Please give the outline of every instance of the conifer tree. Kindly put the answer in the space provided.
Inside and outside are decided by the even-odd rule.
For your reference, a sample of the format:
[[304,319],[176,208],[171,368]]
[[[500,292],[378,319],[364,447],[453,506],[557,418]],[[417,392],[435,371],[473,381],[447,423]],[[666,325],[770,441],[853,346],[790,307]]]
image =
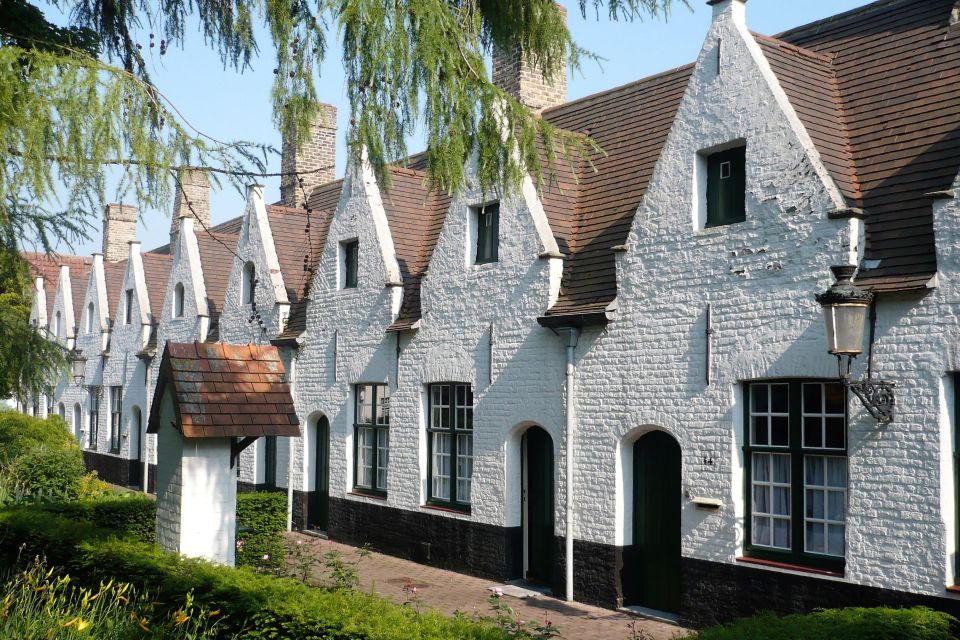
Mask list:
[[[591,55],[577,47],[554,0],[65,0],[46,0],[69,16],[70,26],[61,28],[47,21],[41,9],[25,0],[0,0],[0,253],[29,240],[45,250],[84,237],[105,202],[105,167],[122,167],[119,193],[145,210],[162,209],[171,196],[171,171],[182,165],[207,167],[217,176],[240,185],[264,174],[268,147],[253,142],[216,140],[195,129],[151,80],[147,60],[183,43],[187,29],[199,28],[208,46],[220,55],[226,71],[247,69],[261,52],[274,60],[273,111],[276,127],[304,141],[323,93],[318,72],[331,37],[340,37],[350,102],[349,150],[357,159],[363,149],[383,186],[390,188],[385,165],[408,155],[406,142],[419,124],[426,133],[429,177],[434,188],[452,192],[464,185],[464,163],[476,152],[482,188],[510,190],[528,173],[538,183],[549,177],[554,162],[584,160],[595,147],[582,133],[557,130],[490,82],[483,60],[495,48],[518,49],[549,78]],[[673,0],[580,0],[580,10],[619,19],[666,15]],[[268,30],[270,44],[256,42],[254,25],[263,22]]]

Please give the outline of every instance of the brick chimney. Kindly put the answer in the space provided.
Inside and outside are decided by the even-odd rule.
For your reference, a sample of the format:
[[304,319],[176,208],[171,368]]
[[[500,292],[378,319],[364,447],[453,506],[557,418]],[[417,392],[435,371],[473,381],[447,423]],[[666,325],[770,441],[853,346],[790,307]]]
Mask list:
[[174,206],[172,215],[170,233],[171,244],[175,243],[179,228],[180,218],[184,216],[195,217],[201,222],[200,230],[211,227],[209,176],[206,171],[188,167],[181,167],[178,171],[178,182],[176,186]]
[[[566,61],[555,77],[549,80],[545,79],[539,67],[524,58],[520,47],[516,46],[512,51],[494,50],[492,58],[492,77],[493,83],[517,99],[532,110],[539,112],[566,102],[567,82]],[[564,7],[558,6],[565,20],[567,13]]]
[[102,253],[107,261],[116,261],[126,258],[128,253],[128,243],[136,240],[137,206],[111,203],[106,205],[103,224]]
[[[297,149],[292,134],[284,133],[282,143],[281,172],[285,174],[281,178],[281,202],[284,206],[299,207],[303,205],[304,199],[312,193],[313,189],[335,179],[335,161],[337,128],[336,119],[336,106],[320,103],[316,120],[310,130],[310,136],[301,149]],[[301,192],[298,178],[303,179],[303,187]]]

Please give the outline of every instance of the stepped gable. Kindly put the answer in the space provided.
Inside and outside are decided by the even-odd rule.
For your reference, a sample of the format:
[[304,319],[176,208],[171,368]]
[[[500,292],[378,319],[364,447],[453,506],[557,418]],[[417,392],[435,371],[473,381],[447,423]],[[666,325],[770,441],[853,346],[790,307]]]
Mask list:
[[[873,4],[779,34],[776,38],[830,58],[839,93],[853,163],[861,195],[856,203],[865,213],[866,240],[865,257],[867,269],[861,269],[857,281],[881,291],[923,288],[937,271],[930,192],[950,190],[960,164],[960,25],[950,25],[954,0],[882,0]],[[824,155],[824,142],[814,140]]]
[[171,384],[180,421],[179,428],[184,438],[213,438],[279,436],[300,437],[300,429],[289,385],[284,379],[284,368],[276,347],[269,345],[240,345],[200,343],[176,343],[168,342],[163,353],[149,424],[148,433],[157,433],[161,402],[157,401]]

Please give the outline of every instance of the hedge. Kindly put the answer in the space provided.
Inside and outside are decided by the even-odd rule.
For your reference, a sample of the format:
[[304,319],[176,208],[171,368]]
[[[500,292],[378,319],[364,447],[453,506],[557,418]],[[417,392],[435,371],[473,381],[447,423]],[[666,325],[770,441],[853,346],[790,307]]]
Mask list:
[[779,617],[771,613],[765,613],[724,625],[703,630],[690,637],[698,640],[788,640],[812,638],[828,638],[832,640],[948,640],[959,637],[960,627],[957,619],[947,614],[922,607],[906,609],[879,608],[848,608],[824,610],[805,615],[797,614]]
[[81,481],[87,472],[80,449],[58,448],[48,448],[45,444],[24,452],[10,462],[6,472],[10,474],[18,489],[27,495],[39,498],[75,498],[78,493]]
[[132,493],[130,494],[115,494],[92,500],[37,505],[37,508],[77,521],[90,523],[99,528],[149,544],[155,542],[156,520],[156,502],[145,494]]
[[239,566],[279,567],[282,562],[284,553],[283,540],[287,519],[287,497],[284,492],[259,492],[241,493],[237,495],[237,518],[238,526],[236,560]]
[[356,592],[336,592],[310,587],[291,579],[261,575],[248,568],[235,569],[177,556],[141,542],[118,538],[111,532],[84,521],[72,520],[61,515],[34,509],[18,508],[0,512],[0,563],[11,564],[21,557],[19,549],[23,543],[26,557],[45,553],[48,564],[63,567],[75,583],[97,586],[102,581],[117,578],[150,592],[170,609],[182,605],[185,595],[192,590],[197,604],[220,610],[223,617],[217,628],[221,637],[241,637],[255,640],[267,638],[309,640],[446,640],[452,638],[468,640],[506,640],[507,634],[491,624],[460,617],[449,618],[432,612],[418,613],[409,608],[393,604],[375,595]]

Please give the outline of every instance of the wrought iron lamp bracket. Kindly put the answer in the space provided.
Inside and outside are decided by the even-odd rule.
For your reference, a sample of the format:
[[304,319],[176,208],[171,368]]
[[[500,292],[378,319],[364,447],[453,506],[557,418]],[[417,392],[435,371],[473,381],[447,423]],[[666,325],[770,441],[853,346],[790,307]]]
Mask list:
[[838,365],[841,369],[841,378],[844,386],[853,392],[874,419],[880,424],[887,424],[893,421],[895,410],[895,397],[894,390],[896,386],[895,382],[868,378],[860,381],[852,380],[850,371],[853,357],[847,356],[847,373],[842,372],[841,359],[838,355]]

